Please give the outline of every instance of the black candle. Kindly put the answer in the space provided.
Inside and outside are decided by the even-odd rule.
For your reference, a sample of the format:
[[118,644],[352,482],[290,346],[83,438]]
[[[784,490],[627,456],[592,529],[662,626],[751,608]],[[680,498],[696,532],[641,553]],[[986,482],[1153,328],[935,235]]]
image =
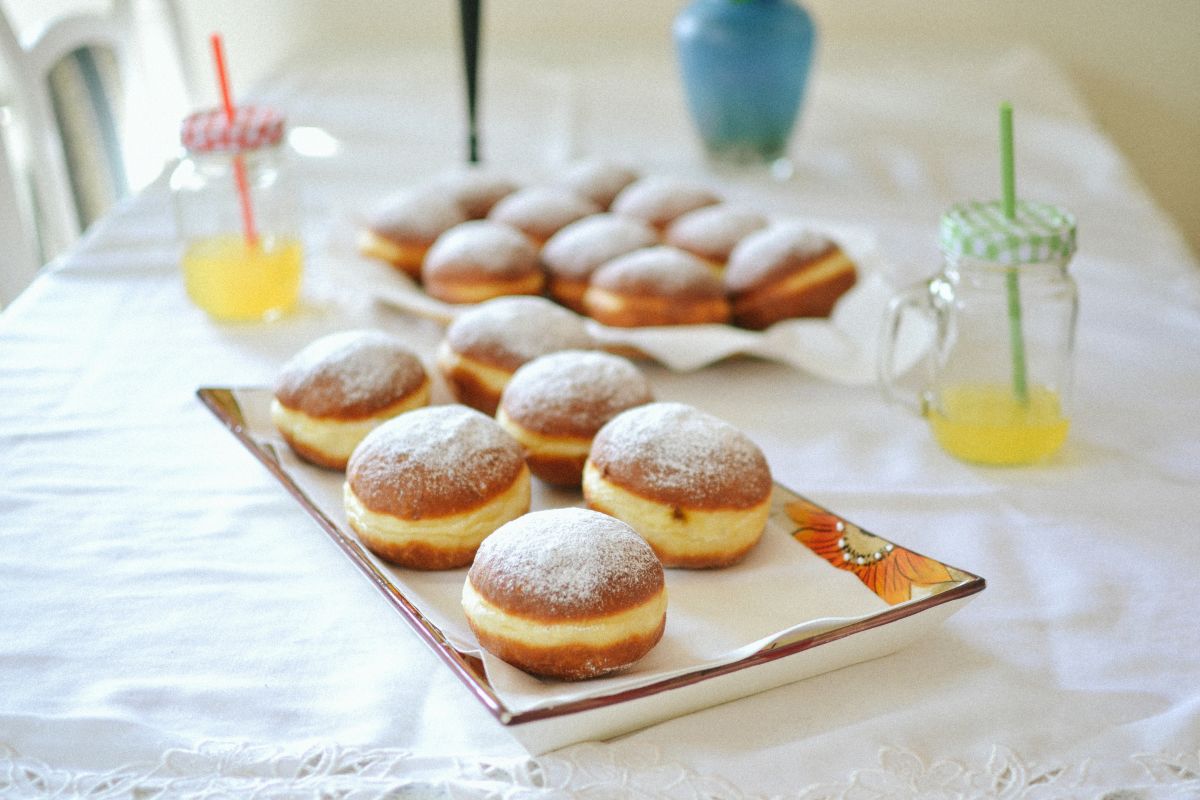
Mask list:
[[477,116],[477,82],[481,0],[460,0],[460,11],[467,97],[468,125],[468,163],[479,163]]

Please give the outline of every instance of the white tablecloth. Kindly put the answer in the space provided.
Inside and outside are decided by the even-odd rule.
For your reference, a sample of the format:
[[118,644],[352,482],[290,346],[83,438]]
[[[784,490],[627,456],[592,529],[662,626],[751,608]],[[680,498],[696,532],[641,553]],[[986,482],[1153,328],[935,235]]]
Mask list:
[[[345,227],[371,198],[452,165],[462,151],[455,61],[362,62],[297,69],[264,87],[260,96],[285,108],[294,126],[320,126],[343,144],[337,156],[304,162],[310,262],[303,309],[274,325],[215,325],[187,303],[176,272],[168,197],[160,183],[117,211],[0,317],[0,796],[328,796],[593,796],[1006,797],[1200,797],[1200,547],[1200,288],[1182,241],[1046,59],[1020,49],[974,56],[825,53],[795,146],[797,176],[785,185],[731,172],[718,176],[728,193],[768,208],[873,228],[898,284],[934,271],[936,218],[952,201],[997,194],[995,106],[1009,98],[1017,110],[1019,192],[1063,205],[1078,214],[1081,246],[1072,268],[1081,288],[1076,407],[1067,447],[1048,465],[1007,470],[967,466],[942,453],[921,421],[885,404],[872,388],[837,386],[775,363],[739,359],[687,374],[647,368],[660,397],[691,402],[738,425],[762,446],[779,480],[879,534],[988,578],[989,587],[939,630],[898,653],[666,722],[619,739],[530,758],[452,676],[287,495],[194,399],[198,385],[267,385],[285,358],[315,336],[353,325],[397,330],[429,359],[441,329],[372,303],[363,273],[346,278]],[[564,75],[525,70],[486,95],[484,141],[501,164],[535,172],[577,154],[624,157],[649,171],[704,175],[672,69],[664,58],[633,58]]]

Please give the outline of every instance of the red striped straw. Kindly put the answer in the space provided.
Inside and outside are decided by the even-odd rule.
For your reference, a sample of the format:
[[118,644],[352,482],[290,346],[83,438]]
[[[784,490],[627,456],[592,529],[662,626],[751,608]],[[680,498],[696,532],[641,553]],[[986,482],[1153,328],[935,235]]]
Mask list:
[[[243,157],[239,154],[233,157],[234,175],[239,199],[245,239],[248,246],[252,247],[258,244],[258,238]],[[224,56],[222,38],[219,33],[213,33],[210,38],[226,119],[230,126],[234,124],[235,113]]]

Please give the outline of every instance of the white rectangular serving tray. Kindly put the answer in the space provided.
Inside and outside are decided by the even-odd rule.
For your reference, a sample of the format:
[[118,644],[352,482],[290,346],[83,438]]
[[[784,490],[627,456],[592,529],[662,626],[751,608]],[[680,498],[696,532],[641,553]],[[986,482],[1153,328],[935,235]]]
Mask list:
[[429,600],[401,587],[391,568],[364,549],[351,532],[304,490],[296,470],[317,468],[291,466],[277,454],[283,442],[263,421],[272,394],[266,389],[202,388],[196,394],[215,416],[287,490],[486,709],[533,755],[578,742],[609,738],[697,710],[895,652],[936,628],[986,586],[984,579],[916,553],[869,533],[776,483],[769,528],[825,559],[831,569],[849,570],[882,600],[877,611],[816,626],[800,623],[794,632],[782,632],[753,651],[719,663],[708,663],[612,691],[580,695],[577,684],[564,684],[564,699],[522,709],[505,700],[488,676],[479,654],[457,644],[431,618]]

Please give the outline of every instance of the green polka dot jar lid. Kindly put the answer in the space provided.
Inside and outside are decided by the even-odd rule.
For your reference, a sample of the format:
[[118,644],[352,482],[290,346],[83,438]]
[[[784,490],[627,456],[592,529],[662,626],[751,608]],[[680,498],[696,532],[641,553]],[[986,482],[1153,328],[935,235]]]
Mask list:
[[978,202],[974,201],[954,205],[942,216],[940,228],[940,246],[945,257],[957,259],[966,257],[1009,265],[1032,263],[1065,262],[1073,255],[1076,247],[1076,221],[1072,214],[1053,205],[1031,201],[1016,202],[1014,220],[1005,218],[1003,201]]

